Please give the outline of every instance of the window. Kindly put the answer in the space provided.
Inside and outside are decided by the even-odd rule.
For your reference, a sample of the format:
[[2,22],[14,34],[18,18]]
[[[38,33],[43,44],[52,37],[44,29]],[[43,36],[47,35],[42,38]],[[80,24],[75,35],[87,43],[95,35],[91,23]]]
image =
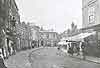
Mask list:
[[94,15],[90,15],[89,18],[89,23],[91,23],[95,21],[95,16]]
[[94,23],[95,23],[95,6],[90,6],[88,9],[88,20],[89,24]]

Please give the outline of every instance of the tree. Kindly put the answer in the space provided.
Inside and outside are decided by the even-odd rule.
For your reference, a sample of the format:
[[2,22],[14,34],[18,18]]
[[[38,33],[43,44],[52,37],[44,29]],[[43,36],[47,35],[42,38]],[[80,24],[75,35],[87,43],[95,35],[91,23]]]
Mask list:
[[42,27],[41,26],[40,31],[43,31],[45,29]]
[[71,29],[67,29],[67,35],[70,36],[76,35],[78,32],[77,25],[73,24],[75,23],[73,21],[71,24]]
[[77,34],[78,30],[77,27],[78,26],[73,23],[75,22],[72,22],[71,27],[71,34],[72,36]]
[[71,28],[72,30],[75,26],[74,22],[72,22],[71,24]]
[[67,29],[67,34],[71,33],[70,32],[70,29]]

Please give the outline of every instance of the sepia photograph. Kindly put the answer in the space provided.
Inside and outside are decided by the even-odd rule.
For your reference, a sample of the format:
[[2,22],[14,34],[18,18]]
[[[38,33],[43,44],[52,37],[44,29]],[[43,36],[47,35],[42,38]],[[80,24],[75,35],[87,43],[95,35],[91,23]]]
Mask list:
[[0,68],[100,68],[100,0],[0,0]]

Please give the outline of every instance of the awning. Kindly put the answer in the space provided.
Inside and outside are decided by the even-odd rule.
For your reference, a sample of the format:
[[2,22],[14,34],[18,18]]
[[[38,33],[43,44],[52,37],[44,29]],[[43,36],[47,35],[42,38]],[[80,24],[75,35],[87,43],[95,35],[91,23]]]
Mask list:
[[62,42],[58,42],[58,45],[65,45],[69,44],[65,41],[60,41]]
[[71,40],[71,37],[66,37],[68,38],[62,38],[61,41]]
[[[80,41],[85,38],[91,35],[93,35],[97,33],[95,32],[90,33],[86,32],[88,33],[81,33],[77,35],[70,37],[69,36],[69,40],[74,41]],[[67,39],[66,38],[66,40],[67,40]]]

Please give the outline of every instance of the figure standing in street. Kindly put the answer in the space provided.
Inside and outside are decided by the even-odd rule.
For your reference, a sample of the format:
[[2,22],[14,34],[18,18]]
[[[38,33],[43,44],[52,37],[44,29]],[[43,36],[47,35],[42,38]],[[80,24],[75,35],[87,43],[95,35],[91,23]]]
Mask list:
[[77,48],[77,56],[80,55],[80,48],[79,47],[75,47]]
[[82,41],[82,46],[81,44],[82,52],[83,60],[87,59],[86,58],[86,49],[85,44],[86,46],[85,41]]
[[62,55],[61,47],[63,47],[61,45],[57,47],[57,51],[58,50],[56,54],[60,56]]
[[69,53],[72,57],[74,52],[72,47],[69,47],[68,53]]
[[60,46],[59,45],[57,49],[60,50]]
[[70,48],[69,46],[68,53],[72,56],[73,56],[74,50],[73,51],[74,46],[72,41]]
[[77,42],[76,48],[77,52],[77,56],[80,55],[80,48],[78,43]]

